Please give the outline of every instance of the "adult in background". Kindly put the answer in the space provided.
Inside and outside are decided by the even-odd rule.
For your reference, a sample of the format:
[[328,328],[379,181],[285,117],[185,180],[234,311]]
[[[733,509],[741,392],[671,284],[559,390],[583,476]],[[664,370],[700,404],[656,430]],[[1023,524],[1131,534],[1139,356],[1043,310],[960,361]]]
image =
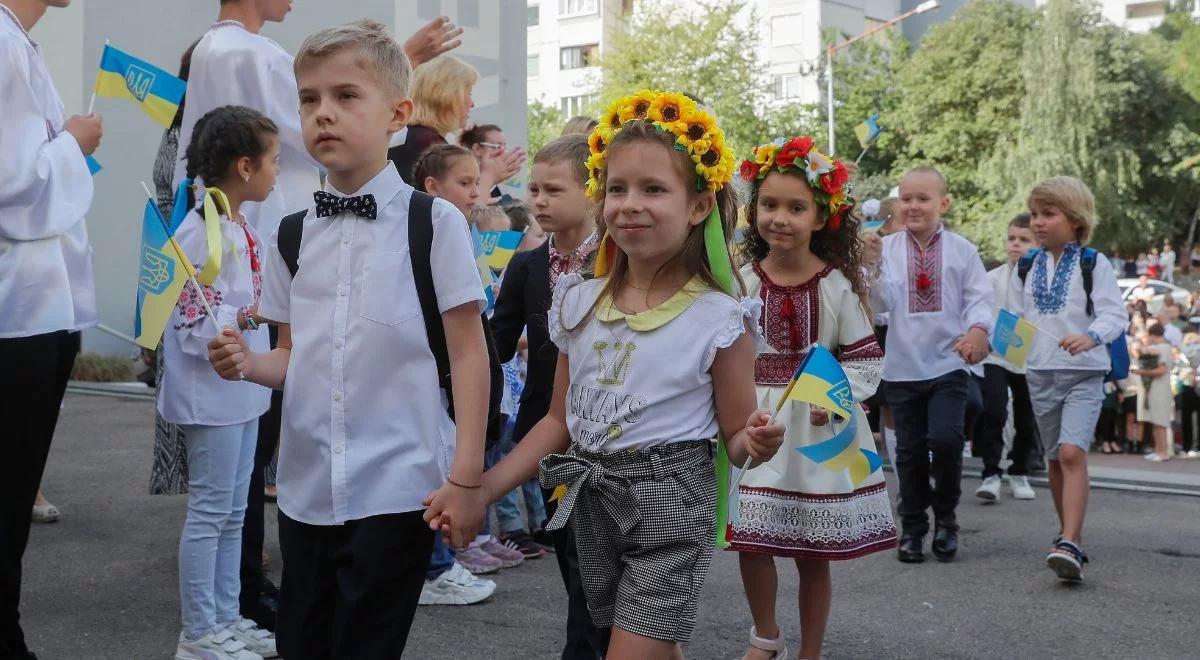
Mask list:
[[1173,284],[1174,282],[1174,274],[1176,263],[1176,254],[1169,241],[1164,241],[1163,248],[1159,256],[1159,263],[1160,279]]
[[70,0],[0,0],[0,79],[5,89],[0,133],[0,265],[0,409],[0,419],[4,420],[0,474],[0,659],[35,658],[27,647],[19,620],[22,561],[29,535],[32,511],[68,381],[80,346],[80,331],[98,323],[91,255],[85,218],[93,197],[93,183],[85,157],[98,149],[102,135],[101,118],[95,114],[67,116],[41,50],[28,33],[50,7],[66,7]]
[[572,116],[565,124],[560,136],[575,134],[579,134],[590,135],[598,124],[598,120],[592,116]]
[[[492,167],[497,171],[498,183],[514,176],[521,170],[526,158],[524,150],[518,147],[508,151],[508,141],[500,127],[494,124],[478,124],[464,130],[459,137],[459,144],[472,152],[480,166],[481,178],[485,167]],[[498,200],[503,194],[497,184],[488,189],[483,188],[481,180],[480,191],[490,190],[488,197],[492,200]],[[495,167],[489,161],[498,161],[499,167]]]

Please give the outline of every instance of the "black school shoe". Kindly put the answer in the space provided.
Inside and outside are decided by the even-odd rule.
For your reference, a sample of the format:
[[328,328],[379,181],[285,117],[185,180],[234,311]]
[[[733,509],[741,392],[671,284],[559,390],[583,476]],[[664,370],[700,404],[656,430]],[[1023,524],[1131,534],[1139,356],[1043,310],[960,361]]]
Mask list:
[[948,562],[954,559],[958,550],[958,540],[956,531],[945,527],[937,527],[931,547],[933,553],[938,560],[942,562]]
[[923,551],[923,536],[911,535],[913,536],[905,535],[900,540],[898,547],[898,558],[901,563],[921,563],[925,561],[925,555]]

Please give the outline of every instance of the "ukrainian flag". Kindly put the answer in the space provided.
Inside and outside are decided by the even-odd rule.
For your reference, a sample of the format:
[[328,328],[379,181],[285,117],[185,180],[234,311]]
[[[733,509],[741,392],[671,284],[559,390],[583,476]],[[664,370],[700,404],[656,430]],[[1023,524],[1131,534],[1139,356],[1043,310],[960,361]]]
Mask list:
[[151,350],[157,347],[182,290],[193,271],[182,250],[173,237],[168,235],[165,223],[153,201],[148,199],[144,213],[134,332],[136,343]]
[[1000,356],[1016,367],[1024,367],[1033,339],[1035,327],[1026,320],[1005,309],[1001,309],[998,314],[991,339],[992,349]]
[[845,419],[853,419],[853,399],[852,392],[848,379],[836,359],[829,350],[819,344],[814,344],[808,351],[794,375],[785,392],[784,399],[804,402],[823,407]]
[[522,231],[489,231],[480,233],[483,253],[487,256],[487,265],[494,270],[501,271],[505,269],[513,257],[523,237]]
[[880,113],[876,112],[869,117],[865,122],[856,126],[854,130],[862,149],[867,149],[878,137],[882,131],[881,127],[877,124]]
[[131,56],[118,49],[106,44],[101,60],[94,91],[99,96],[129,99],[140,105],[149,116],[166,128],[170,127],[186,90],[186,82],[144,61]]

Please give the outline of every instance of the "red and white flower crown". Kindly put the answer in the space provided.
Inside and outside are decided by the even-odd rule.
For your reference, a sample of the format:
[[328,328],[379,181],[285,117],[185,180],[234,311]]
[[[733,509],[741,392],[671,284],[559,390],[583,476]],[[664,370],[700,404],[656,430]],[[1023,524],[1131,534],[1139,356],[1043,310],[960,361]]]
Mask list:
[[753,160],[743,160],[740,167],[740,177],[756,189],[771,171],[803,173],[814,194],[815,201],[827,209],[830,217],[825,227],[831,231],[837,231],[843,219],[855,206],[855,201],[851,195],[850,173],[842,162],[833,160],[814,147],[814,140],[810,135],[779,139],[753,148]]

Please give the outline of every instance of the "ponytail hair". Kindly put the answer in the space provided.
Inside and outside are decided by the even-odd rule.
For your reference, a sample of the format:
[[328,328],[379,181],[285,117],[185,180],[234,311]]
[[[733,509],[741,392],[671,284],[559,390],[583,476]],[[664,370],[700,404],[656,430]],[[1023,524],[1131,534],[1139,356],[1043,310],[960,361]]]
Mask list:
[[461,146],[449,144],[435,144],[423,151],[414,165],[412,185],[421,192],[426,192],[425,181],[429,176],[440,181],[453,167],[460,157],[474,158],[469,150]]
[[[278,135],[278,127],[270,119],[255,110],[242,106],[229,105],[217,108],[207,113],[196,122],[184,156],[186,163],[186,177],[190,179],[200,178],[206,186],[218,186],[225,180],[234,164],[243,157],[257,159],[265,153],[270,145],[270,137]],[[188,209],[193,208],[196,203],[194,190],[188,188]]]

